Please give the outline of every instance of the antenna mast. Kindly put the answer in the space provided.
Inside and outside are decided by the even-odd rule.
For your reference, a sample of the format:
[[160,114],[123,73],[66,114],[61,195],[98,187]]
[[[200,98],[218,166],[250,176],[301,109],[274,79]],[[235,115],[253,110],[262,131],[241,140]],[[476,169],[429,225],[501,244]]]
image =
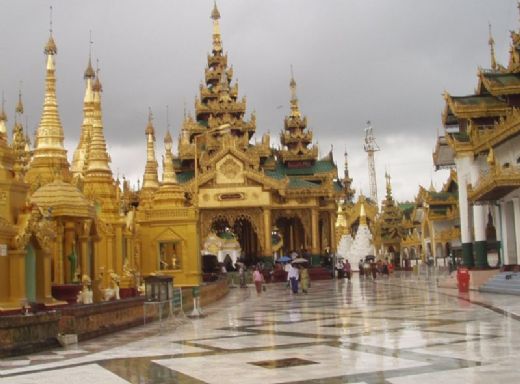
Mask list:
[[365,129],[365,140],[364,149],[368,156],[369,185],[370,193],[370,197],[378,206],[377,187],[375,164],[374,153],[380,149],[375,140],[375,136],[373,135],[373,131],[372,126],[370,121],[367,121],[367,125]]

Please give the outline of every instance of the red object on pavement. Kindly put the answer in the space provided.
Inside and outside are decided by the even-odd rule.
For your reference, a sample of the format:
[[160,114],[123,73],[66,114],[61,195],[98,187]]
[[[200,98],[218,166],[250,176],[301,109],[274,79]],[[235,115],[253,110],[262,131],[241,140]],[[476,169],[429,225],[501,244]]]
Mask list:
[[468,268],[462,267],[457,269],[457,278],[458,288],[459,292],[469,292],[470,275],[469,272]]

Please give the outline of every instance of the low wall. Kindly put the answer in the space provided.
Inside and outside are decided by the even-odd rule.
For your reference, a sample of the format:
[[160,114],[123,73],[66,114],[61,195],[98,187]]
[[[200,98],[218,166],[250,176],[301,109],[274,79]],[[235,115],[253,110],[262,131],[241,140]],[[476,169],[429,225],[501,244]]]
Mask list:
[[[18,315],[0,316],[0,357],[32,353],[48,347],[55,347],[59,345],[57,339],[58,334],[76,334],[79,341],[85,340],[143,324],[144,304],[145,300],[144,296],[139,296],[116,301],[103,302],[92,304],[76,304],[60,308],[56,311],[44,311],[28,315]],[[200,287],[200,301],[202,307],[219,300],[229,292],[227,280],[223,279]],[[192,288],[183,288],[182,292],[183,300],[183,310],[187,313],[193,309]],[[159,306],[151,305],[146,308],[147,322],[158,319]],[[164,304],[163,316],[168,315],[168,304]]]
[[46,348],[58,345],[57,338],[60,314],[55,311],[49,311],[35,314],[25,315],[18,315],[4,316],[0,317],[0,357],[31,353]]
[[[59,324],[59,331],[63,334],[77,334],[80,341],[111,333],[134,326],[143,324],[144,308],[145,299],[144,296],[139,296],[122,300],[83,305],[75,305],[61,309],[61,318]],[[226,280],[218,280],[217,282],[211,283],[200,287],[201,306],[203,307],[220,299],[227,294],[229,290]],[[183,309],[185,312],[193,310],[193,297],[191,288],[185,288],[182,290],[183,302]],[[146,322],[158,319],[159,311],[159,307],[155,305],[149,305],[146,310]],[[169,309],[166,303],[162,310],[163,316],[167,315]]]

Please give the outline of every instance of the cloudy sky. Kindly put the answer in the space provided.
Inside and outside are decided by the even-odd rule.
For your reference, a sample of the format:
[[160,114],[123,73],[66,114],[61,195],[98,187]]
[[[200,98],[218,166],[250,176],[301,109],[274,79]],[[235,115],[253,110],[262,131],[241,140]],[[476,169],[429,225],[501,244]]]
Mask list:
[[[376,155],[379,198],[383,198],[385,168],[391,175],[395,197],[401,201],[413,199],[419,184],[427,187],[432,179],[438,189],[446,178],[446,172],[434,172],[431,157],[437,133],[441,128],[442,92],[446,90],[455,95],[472,93],[477,83],[477,67],[489,67],[488,23],[492,24],[498,61],[507,64],[510,30],[519,28],[516,0],[393,0],[219,0],[223,45],[239,85],[240,95],[248,97],[248,112],[257,112],[257,141],[264,132],[270,132],[275,143],[289,109],[290,64],[294,67],[301,110],[307,117],[323,157],[332,146],[340,175],[343,171],[343,151],[348,150],[351,177],[358,192],[369,193],[366,154],[362,151],[366,120],[371,120],[380,150]],[[185,104],[191,112],[211,46],[211,0],[99,0],[1,1],[0,37],[0,87],[5,93],[5,107],[12,125],[18,90],[21,81],[30,132],[34,132],[39,122],[44,94],[44,48],[49,32],[49,5],[53,4],[53,30],[58,49],[56,60],[58,82],[56,91],[70,159],[78,139],[82,120],[83,76],[89,53],[89,31],[93,31],[93,58],[99,58],[100,74],[104,89],[103,107],[105,131],[114,172],[136,181],[143,174],[145,159],[145,130],[148,106],[153,110],[160,154],[166,125],[166,105],[169,109],[171,130],[177,138]]]

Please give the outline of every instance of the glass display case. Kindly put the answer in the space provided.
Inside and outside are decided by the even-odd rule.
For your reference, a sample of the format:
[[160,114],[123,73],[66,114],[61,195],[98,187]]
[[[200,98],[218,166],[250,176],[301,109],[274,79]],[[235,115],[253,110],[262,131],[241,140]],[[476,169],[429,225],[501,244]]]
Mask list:
[[168,301],[172,299],[173,295],[173,276],[159,276],[155,275],[153,276],[148,276],[144,278],[145,282],[145,293],[146,301],[153,302],[159,302]]

